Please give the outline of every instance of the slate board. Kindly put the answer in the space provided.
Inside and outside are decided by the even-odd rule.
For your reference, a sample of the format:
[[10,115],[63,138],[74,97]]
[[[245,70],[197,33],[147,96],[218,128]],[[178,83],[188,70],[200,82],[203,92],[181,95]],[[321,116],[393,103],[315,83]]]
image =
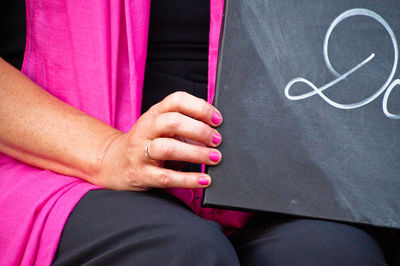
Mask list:
[[361,0],[357,1],[299,0],[226,0],[218,67],[215,104],[224,116],[224,123],[218,130],[222,133],[223,141],[220,147],[223,157],[221,164],[215,167],[210,167],[208,172],[213,178],[212,186],[204,191],[203,206],[245,210],[265,211],[396,228],[400,228],[400,118],[400,77],[397,37],[400,41],[400,1],[383,1]]

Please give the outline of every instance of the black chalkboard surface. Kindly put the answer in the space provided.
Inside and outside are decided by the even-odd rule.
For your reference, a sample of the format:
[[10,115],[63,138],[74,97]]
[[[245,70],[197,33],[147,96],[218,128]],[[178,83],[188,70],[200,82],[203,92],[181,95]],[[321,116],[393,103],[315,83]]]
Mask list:
[[208,168],[214,183],[204,192],[203,201],[204,206],[246,210],[267,211],[395,228],[400,228],[400,80],[398,37],[400,41],[400,0],[377,1],[373,0],[306,0],[226,0],[218,67],[215,105],[220,109],[224,117],[223,125],[218,129],[222,134],[223,140],[220,149],[224,157],[220,165]]

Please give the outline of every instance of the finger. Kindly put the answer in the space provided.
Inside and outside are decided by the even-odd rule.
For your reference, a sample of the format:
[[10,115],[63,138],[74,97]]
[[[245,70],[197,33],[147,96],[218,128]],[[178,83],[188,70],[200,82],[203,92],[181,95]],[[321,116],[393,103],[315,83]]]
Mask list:
[[207,146],[215,147],[219,145],[222,139],[221,135],[217,131],[206,124],[200,121],[179,113],[175,112],[169,112],[167,113],[163,113],[157,116],[153,121],[151,134],[147,137],[150,139],[153,139],[161,137],[174,137],[178,136],[186,138],[203,144]]
[[202,173],[188,172],[180,172],[168,169],[156,167],[152,166],[149,170],[150,176],[151,177],[146,180],[150,183],[146,184],[147,187],[164,188],[201,188],[209,186],[211,182],[211,178],[206,174]]
[[159,103],[153,106],[149,111],[152,112],[154,116],[156,116],[162,113],[173,112],[178,112],[186,115],[210,125],[216,126],[222,124],[222,116],[218,110],[213,106],[204,100],[200,98],[191,95],[185,92],[176,92],[171,94]]
[[194,163],[211,165],[215,165],[219,163],[221,159],[221,154],[218,150],[206,147],[195,145],[190,144],[179,141],[175,139],[167,138],[158,138],[153,140],[152,139],[148,152],[152,159],[160,161],[170,160],[173,161],[184,161]]

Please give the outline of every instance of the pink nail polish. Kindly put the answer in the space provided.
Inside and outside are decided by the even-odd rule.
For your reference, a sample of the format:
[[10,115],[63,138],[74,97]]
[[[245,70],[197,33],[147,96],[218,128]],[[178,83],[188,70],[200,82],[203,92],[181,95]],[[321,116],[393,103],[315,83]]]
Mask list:
[[216,133],[215,133],[212,138],[212,142],[215,144],[219,144],[220,143],[222,139],[221,135],[220,135]]
[[203,186],[205,186],[209,184],[209,182],[208,178],[204,177],[199,177],[198,179],[198,183]]
[[218,162],[220,159],[220,154],[217,152],[210,152],[209,155],[210,160],[214,162]]
[[215,112],[214,112],[212,116],[212,119],[211,119],[214,124],[219,125],[222,121],[222,117],[219,113]]

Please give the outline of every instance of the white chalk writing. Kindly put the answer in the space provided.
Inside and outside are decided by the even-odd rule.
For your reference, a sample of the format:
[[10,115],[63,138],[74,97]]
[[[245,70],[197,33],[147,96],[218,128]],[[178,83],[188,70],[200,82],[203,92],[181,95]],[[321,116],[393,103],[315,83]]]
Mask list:
[[[398,59],[398,46],[396,38],[389,24],[379,15],[371,10],[359,8],[355,8],[347,11],[338,16],[332,23],[328,29],[325,36],[323,46],[323,54],[326,65],[330,71],[337,78],[319,88],[305,78],[299,77],[289,81],[284,90],[286,97],[291,100],[301,100],[317,94],[325,101],[332,106],[341,109],[353,109],[361,107],[371,102],[381,95],[384,92],[382,107],[384,113],[388,118],[395,119],[400,119],[400,114],[393,114],[388,111],[387,105],[389,97],[393,89],[398,85],[400,85],[400,79],[397,79],[392,82],[394,76],[397,69]],[[330,37],[335,27],[344,20],[353,16],[367,16],[379,22],[385,29],[390,36],[393,45],[394,53],[393,66],[390,74],[388,78],[381,88],[380,88],[372,95],[358,102],[348,104],[344,104],[333,101],[324,94],[323,91],[329,88],[347,77],[365,65],[375,57],[374,52],[367,58],[359,64],[345,73],[344,74],[340,74],[335,70],[331,64],[328,52],[328,46]],[[299,82],[304,83],[311,87],[313,91],[300,95],[291,95],[290,90],[294,84],[299,83]]]

